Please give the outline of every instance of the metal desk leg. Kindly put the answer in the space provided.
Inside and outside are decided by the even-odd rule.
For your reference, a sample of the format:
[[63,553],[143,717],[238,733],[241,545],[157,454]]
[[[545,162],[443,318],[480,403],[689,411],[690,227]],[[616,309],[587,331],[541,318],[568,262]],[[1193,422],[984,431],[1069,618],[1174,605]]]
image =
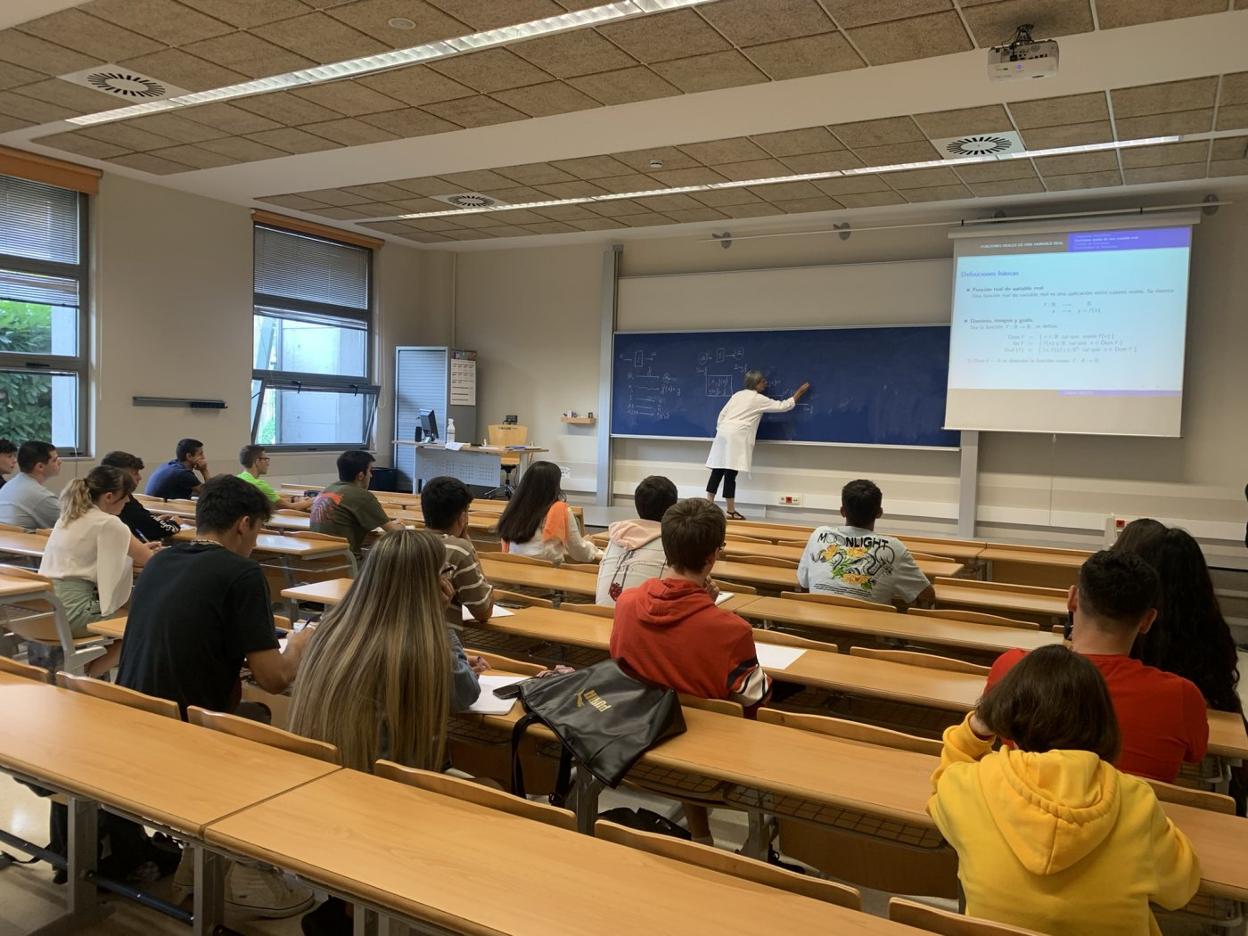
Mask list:
[[197,936],[211,936],[223,926],[225,907],[225,881],[228,862],[223,856],[214,853],[202,846],[194,846],[193,933]]
[[603,785],[587,768],[577,765],[575,782],[577,830],[592,837],[598,812],[598,800]]
[[98,807],[95,802],[71,795],[68,806],[67,879],[67,907],[71,920],[86,920],[96,911],[97,889],[93,878],[97,870],[98,850]]

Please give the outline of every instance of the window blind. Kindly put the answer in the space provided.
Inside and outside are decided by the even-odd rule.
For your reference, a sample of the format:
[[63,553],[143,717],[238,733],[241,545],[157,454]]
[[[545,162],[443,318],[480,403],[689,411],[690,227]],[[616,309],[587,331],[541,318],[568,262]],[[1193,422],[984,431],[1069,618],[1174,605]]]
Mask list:
[[369,250],[260,226],[255,226],[254,290],[257,295],[334,306],[366,315],[369,308]]
[[0,217],[5,221],[0,226],[0,254],[30,259],[72,264],[79,264],[79,196],[77,192],[19,178],[0,176]]

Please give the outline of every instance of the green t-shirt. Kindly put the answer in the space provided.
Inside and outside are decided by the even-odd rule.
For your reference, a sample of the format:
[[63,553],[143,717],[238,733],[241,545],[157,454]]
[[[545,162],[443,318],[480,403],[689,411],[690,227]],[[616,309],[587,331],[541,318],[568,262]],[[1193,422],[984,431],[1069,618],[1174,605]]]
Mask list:
[[243,480],[251,484],[260,490],[267,498],[271,503],[275,503],[279,500],[279,496],[275,489],[262,478],[254,476],[247,470],[242,470],[237,476]]
[[352,551],[359,557],[364,539],[371,531],[389,522],[389,518],[376,498],[371,492],[352,483],[339,481],[328,486],[315,499],[310,510],[310,530],[348,539]]

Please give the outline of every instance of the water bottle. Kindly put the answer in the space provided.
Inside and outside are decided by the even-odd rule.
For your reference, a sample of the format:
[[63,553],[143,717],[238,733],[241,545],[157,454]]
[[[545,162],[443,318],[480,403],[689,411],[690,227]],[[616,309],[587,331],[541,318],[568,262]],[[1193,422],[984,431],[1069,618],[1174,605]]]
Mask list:
[[446,443],[454,443],[456,440],[456,432],[453,418],[448,418],[446,430]]

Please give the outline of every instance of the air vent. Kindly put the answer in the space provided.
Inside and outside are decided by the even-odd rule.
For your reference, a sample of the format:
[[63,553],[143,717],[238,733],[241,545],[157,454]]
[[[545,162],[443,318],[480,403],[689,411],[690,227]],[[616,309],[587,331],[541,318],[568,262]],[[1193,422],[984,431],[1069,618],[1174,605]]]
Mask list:
[[934,140],[933,143],[945,159],[952,159],[970,156],[996,156],[1025,151],[1025,147],[1018,133],[1013,130],[993,133],[975,134],[953,138]]
[[460,208],[471,208],[476,209],[493,207],[506,204],[499,200],[483,194],[474,192],[464,192],[455,194],[432,196],[436,200]]
[[62,80],[98,91],[107,95],[133,103],[140,103],[174,97],[190,93],[186,90],[126,67],[114,65],[105,65],[61,76]]

